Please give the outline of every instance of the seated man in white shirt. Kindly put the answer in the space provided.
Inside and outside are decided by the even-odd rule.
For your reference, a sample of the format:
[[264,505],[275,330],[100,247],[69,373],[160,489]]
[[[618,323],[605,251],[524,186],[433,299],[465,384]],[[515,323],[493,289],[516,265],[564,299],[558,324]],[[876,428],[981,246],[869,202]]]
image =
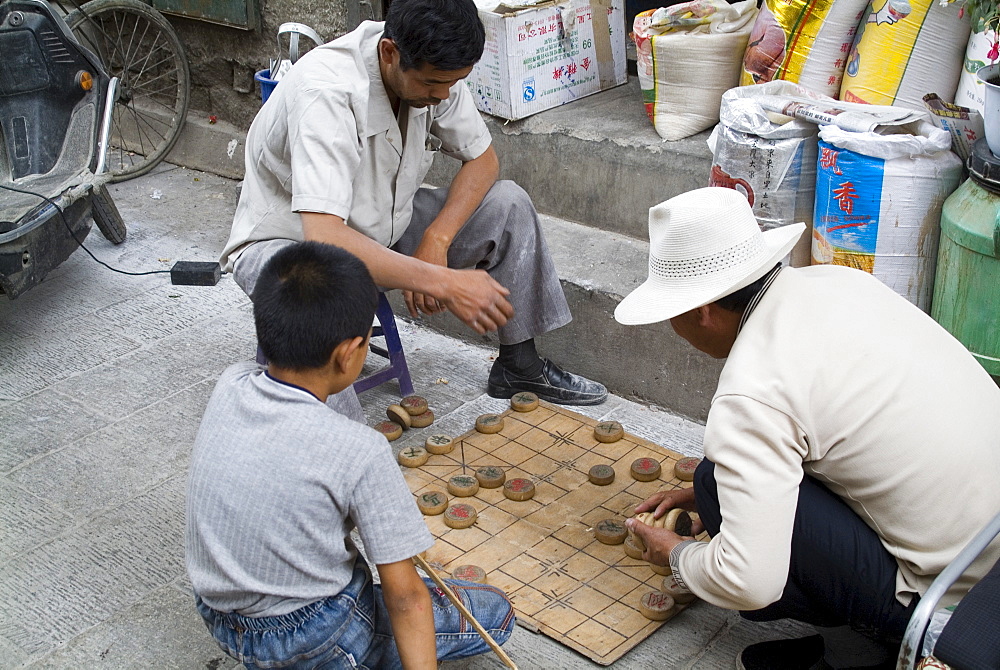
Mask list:
[[[489,376],[487,391],[493,397],[508,398],[518,391],[531,391],[551,402],[584,405],[602,403],[608,393],[602,385],[564,371],[535,353],[534,337],[569,323],[571,316],[529,196],[511,181],[497,181],[499,166],[489,133],[463,81],[484,49],[485,32],[473,0],[394,0],[385,23],[366,22],[347,35],[310,51],[289,70],[256,117],[247,136],[245,182],[222,262],[252,299],[256,274],[277,249],[301,239],[341,246],[363,260],[379,287],[402,290],[411,315],[448,310],[479,334],[498,330],[500,353]],[[420,188],[437,151],[463,161],[449,189]],[[360,408],[350,388],[339,400],[343,412],[360,417]]]
[[[1000,389],[968,351],[932,319],[866,272],[837,266],[783,267],[779,265],[805,228],[800,223],[761,233],[745,196],[731,189],[707,188],[685,193],[650,209],[650,278],[617,306],[615,319],[627,325],[669,321],[674,331],[698,350],[726,360],[706,423],[704,455],[691,488],[658,493],[636,508],[660,516],[675,507],[700,513],[692,534],[707,530],[712,539],[707,544],[628,520],[648,548],[643,558],[671,568],[676,582],[702,599],[758,622],[789,618],[818,626],[822,635],[752,645],[742,652],[738,667],[751,670],[863,667],[893,667],[900,641],[917,602],[936,576],[1000,508]],[[1000,541],[993,542],[948,593],[942,605],[954,604],[1000,557]]]

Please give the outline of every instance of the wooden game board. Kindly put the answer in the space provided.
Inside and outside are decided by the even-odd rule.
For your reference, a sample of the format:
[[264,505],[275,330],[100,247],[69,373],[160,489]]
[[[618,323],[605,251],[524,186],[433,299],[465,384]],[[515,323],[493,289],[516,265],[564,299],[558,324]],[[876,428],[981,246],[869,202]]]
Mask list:
[[[518,503],[505,498],[501,489],[482,489],[473,497],[450,499],[475,506],[479,520],[470,528],[458,530],[445,527],[442,515],[424,517],[437,542],[425,555],[429,563],[447,573],[460,564],[475,564],[486,570],[488,582],[504,590],[511,598],[521,625],[547,635],[605,666],[614,662],[665,623],[647,620],[637,608],[642,593],[660,587],[663,577],[653,572],[647,563],[626,557],[622,545],[604,545],[594,538],[593,527],[604,518],[624,519],[633,506],[661,488],[680,488],[683,483],[672,478],[674,462],[682,456],[628,433],[615,444],[598,443],[593,437],[594,420],[558,406],[545,403],[528,413],[505,411],[503,431],[489,436],[472,430],[455,440],[455,449],[448,455],[432,455],[425,465],[403,471],[412,493],[435,489],[446,492],[448,478],[462,472],[462,447],[468,475],[484,464],[504,467],[508,480],[520,476],[534,481],[537,494],[530,500]],[[655,458],[663,464],[660,478],[651,482],[637,482],[629,475],[632,462],[641,457]],[[601,463],[615,467],[616,480],[606,487],[590,484],[587,473],[592,466]]]

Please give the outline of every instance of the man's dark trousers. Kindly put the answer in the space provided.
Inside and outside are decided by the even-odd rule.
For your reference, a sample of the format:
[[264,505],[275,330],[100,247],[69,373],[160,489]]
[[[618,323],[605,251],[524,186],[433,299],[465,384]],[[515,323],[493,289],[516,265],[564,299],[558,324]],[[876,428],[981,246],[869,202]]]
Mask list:
[[[788,618],[823,627],[847,626],[873,639],[898,646],[918,598],[906,608],[895,599],[897,563],[881,543],[876,533],[837,496],[813,478],[804,475],[800,488],[793,530],[789,574],[781,599],[760,610],[740,612],[742,617],[754,621],[769,621]],[[696,471],[694,486],[699,515],[709,534],[714,537],[719,531],[722,521],[713,461],[704,459]]]

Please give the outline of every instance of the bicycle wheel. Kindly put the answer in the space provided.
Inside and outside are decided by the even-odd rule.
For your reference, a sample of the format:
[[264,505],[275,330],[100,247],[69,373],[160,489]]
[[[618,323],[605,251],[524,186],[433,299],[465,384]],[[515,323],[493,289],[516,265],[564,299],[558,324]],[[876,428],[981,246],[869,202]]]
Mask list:
[[119,78],[119,94],[113,111],[112,130],[109,151],[109,169],[115,182],[126,180],[146,173],[161,161],[176,143],[183,125],[189,102],[190,74],[183,48],[171,26],[158,11],[138,0],[92,0],[67,15],[66,22],[83,45],[95,53],[111,75]]

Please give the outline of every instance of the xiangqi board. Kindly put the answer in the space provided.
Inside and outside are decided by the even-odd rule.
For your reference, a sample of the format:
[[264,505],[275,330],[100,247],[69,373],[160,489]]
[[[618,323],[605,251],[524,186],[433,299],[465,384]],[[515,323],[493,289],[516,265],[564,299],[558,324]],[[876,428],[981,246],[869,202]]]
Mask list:
[[[489,435],[472,430],[454,439],[455,448],[447,454],[435,454],[421,467],[403,469],[411,492],[446,491],[449,479],[463,473],[463,450],[465,474],[474,476],[478,467],[493,466],[504,470],[508,481],[518,478],[528,479],[536,486],[533,498],[521,502],[506,498],[501,488],[481,488],[473,497],[452,498],[449,502],[474,506],[478,517],[473,526],[456,530],[445,525],[443,515],[424,517],[437,541],[425,556],[433,566],[447,573],[466,563],[483,567],[488,582],[504,590],[511,598],[521,625],[541,632],[604,665],[611,664],[665,623],[650,620],[641,614],[638,603],[645,592],[659,590],[663,580],[646,562],[627,557],[621,545],[604,544],[595,538],[595,527],[604,519],[624,520],[635,505],[658,490],[688,485],[673,478],[674,463],[683,456],[627,433],[613,444],[595,440],[594,429],[599,422],[558,406],[543,403],[531,412],[504,412],[502,431]],[[653,459],[662,465],[660,477],[648,482],[635,481],[629,470],[637,459]],[[610,465],[615,471],[614,481],[604,486],[591,483],[588,472],[594,465]],[[669,616],[676,615],[685,605],[677,605]]]

